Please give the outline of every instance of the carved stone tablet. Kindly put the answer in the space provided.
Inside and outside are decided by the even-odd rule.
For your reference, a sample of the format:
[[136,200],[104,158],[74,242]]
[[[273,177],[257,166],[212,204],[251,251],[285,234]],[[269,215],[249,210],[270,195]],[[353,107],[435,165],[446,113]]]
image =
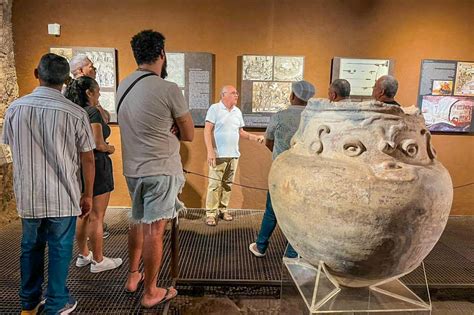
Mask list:
[[303,80],[304,64],[304,57],[296,57],[278,56],[274,56],[274,81],[298,81]]
[[243,80],[247,80],[268,81],[272,80],[273,77],[272,73],[273,63],[273,56],[253,56],[247,55],[249,56],[243,56],[242,74]]
[[291,91],[291,83],[287,82],[253,82],[253,89],[252,104],[253,112],[276,112],[284,109],[289,106],[289,98]]
[[72,59],[73,55],[73,51],[72,48],[50,48],[50,52],[66,58],[68,62]]
[[117,81],[116,56],[116,51],[114,48],[94,47],[51,47],[49,52],[64,56],[69,62],[72,57],[81,54],[85,54],[93,63],[96,70],[96,80],[100,87],[101,96],[99,101],[104,108],[108,110],[111,116],[111,122],[115,122],[117,121],[115,109],[115,100]]
[[166,80],[176,83],[180,87],[185,87],[185,53],[166,53],[167,63],[167,69],[168,75]]
[[239,78],[240,84],[239,89],[241,94],[240,101],[240,108],[242,111],[245,123],[247,127],[257,127],[261,128],[267,126],[271,116],[278,111],[287,108],[290,104],[289,98],[291,91],[291,83],[297,81],[303,80],[304,70],[304,56],[278,56],[256,55],[245,55],[241,57],[241,66],[242,70]]
[[115,113],[115,92],[113,92],[101,91],[100,93],[99,102],[104,109],[105,109],[111,113]]
[[93,63],[96,69],[96,80],[101,88],[115,88],[116,84],[115,79],[115,51],[83,50],[85,51],[81,51],[86,54]]

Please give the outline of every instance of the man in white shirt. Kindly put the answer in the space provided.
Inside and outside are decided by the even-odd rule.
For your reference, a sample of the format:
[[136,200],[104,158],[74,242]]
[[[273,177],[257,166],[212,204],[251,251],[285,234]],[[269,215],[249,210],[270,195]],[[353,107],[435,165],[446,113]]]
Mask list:
[[238,100],[239,95],[235,87],[229,85],[222,88],[220,102],[211,105],[207,112],[204,132],[204,136],[207,152],[207,160],[209,167],[209,182],[206,203],[206,224],[214,227],[217,223],[217,215],[221,216],[223,220],[230,221],[234,218],[228,213],[227,208],[229,203],[231,191],[231,184],[234,179],[240,155],[239,148],[239,137],[260,143],[264,142],[264,136],[252,134],[243,130],[244,123],[241,111],[236,105]]

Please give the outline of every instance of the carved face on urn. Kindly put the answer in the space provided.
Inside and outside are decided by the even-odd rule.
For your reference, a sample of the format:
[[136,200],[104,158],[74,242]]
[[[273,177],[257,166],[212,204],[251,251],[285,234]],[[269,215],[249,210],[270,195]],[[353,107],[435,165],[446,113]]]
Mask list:
[[[300,137],[301,142],[299,150],[306,155],[313,155],[321,159],[353,164],[362,164],[370,166],[376,177],[388,180],[413,180],[416,175],[413,170],[418,166],[426,166],[432,163],[436,156],[435,151],[431,144],[431,136],[425,127],[423,119],[420,114],[407,115],[397,105],[383,105],[377,102],[351,103],[350,111],[342,106],[334,107],[330,110],[324,110],[324,105],[331,106],[322,100],[319,106],[305,128],[303,133],[299,132],[293,142]],[[316,109],[307,108],[310,113]]]

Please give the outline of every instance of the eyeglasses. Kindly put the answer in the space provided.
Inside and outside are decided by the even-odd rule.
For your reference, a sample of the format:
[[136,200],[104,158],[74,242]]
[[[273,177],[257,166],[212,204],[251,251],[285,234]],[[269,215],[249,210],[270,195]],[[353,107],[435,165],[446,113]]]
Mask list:
[[223,92],[225,93],[237,96],[239,96],[239,93],[236,91],[232,91],[234,92]]

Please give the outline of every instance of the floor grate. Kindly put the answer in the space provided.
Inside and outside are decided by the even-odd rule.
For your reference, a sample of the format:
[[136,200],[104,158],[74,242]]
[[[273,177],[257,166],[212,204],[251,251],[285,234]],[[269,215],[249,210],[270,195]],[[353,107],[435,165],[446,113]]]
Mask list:
[[[265,258],[261,259],[255,258],[248,250],[249,243],[254,242],[260,227],[263,211],[257,210],[230,210],[235,219],[231,222],[220,221],[216,227],[209,227],[204,224],[205,211],[201,209],[190,209],[179,219],[180,239],[180,265],[179,284],[185,293],[187,286],[195,287],[200,285],[204,291],[220,286],[226,288],[233,286],[238,289],[233,290],[225,289],[218,291],[225,295],[244,296],[253,296],[259,290],[274,297],[281,277],[281,262],[286,240],[280,229],[276,229]],[[127,235],[129,227],[126,208],[114,208],[109,210],[105,218],[112,235],[104,241],[105,255],[124,258],[124,265],[119,269],[103,273],[93,274],[88,271],[88,267],[80,268],[71,265],[69,280],[69,286],[73,295],[80,301],[76,314],[117,314],[160,313],[162,307],[144,311],[139,304],[142,288],[134,295],[124,293],[123,286],[127,272]],[[425,261],[430,288],[461,288],[474,289],[474,259],[472,236],[474,232],[474,217],[451,217],[440,241]],[[18,290],[20,274],[19,264],[21,225],[18,221],[4,227],[0,232],[0,251],[5,254],[0,261],[0,314],[18,314],[19,307]],[[171,282],[169,271],[170,261],[170,232],[168,229],[165,236],[165,252],[159,286],[169,286]],[[419,268],[402,279],[410,286],[419,286],[423,284],[422,272]],[[172,303],[170,309],[171,314],[179,314],[178,306]],[[254,290],[250,287],[261,285],[260,289]],[[73,255],[77,257],[77,247]]]

